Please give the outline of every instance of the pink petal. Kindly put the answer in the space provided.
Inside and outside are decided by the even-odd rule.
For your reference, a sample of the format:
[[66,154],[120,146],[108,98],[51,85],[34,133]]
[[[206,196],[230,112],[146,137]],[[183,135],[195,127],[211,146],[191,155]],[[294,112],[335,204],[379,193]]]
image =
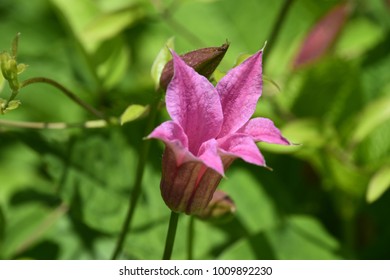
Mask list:
[[218,140],[220,151],[225,155],[236,157],[238,157],[249,163],[256,164],[256,165],[265,166],[265,161],[257,146],[251,137],[245,134],[240,133],[236,133],[223,138]]
[[153,138],[162,140],[167,146],[171,148],[175,155],[177,166],[187,161],[198,161],[195,157],[188,149],[188,139],[180,125],[173,121],[168,121],[163,123],[152,131],[147,137],[147,139]]
[[185,64],[185,63],[176,53],[172,51],[174,66],[174,76],[167,89],[166,97],[167,109],[172,119],[180,125],[188,138],[188,148],[193,154],[197,154],[202,143],[217,136],[221,128],[223,117],[220,101],[216,90],[212,84],[204,77],[195,72],[195,70]]
[[254,141],[259,142],[266,142],[275,144],[288,145],[291,143],[282,136],[280,131],[274,124],[270,119],[264,118],[255,118],[248,121],[242,128],[238,130],[238,132],[250,135]]
[[223,123],[221,131],[218,137],[221,138],[230,133],[234,133],[248,121],[255,111],[257,102],[262,93],[262,51],[259,51],[241,64],[230,71],[221,79],[216,88],[220,96],[223,113]]
[[198,156],[206,166],[213,169],[223,176],[224,176],[224,169],[222,161],[218,153],[218,142],[214,139],[210,139],[210,140],[202,144],[202,145],[199,150],[199,156]]

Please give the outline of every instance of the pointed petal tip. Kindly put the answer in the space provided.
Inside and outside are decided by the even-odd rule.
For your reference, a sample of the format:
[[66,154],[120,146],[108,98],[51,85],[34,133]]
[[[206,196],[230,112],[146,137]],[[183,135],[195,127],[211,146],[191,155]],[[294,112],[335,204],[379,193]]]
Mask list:
[[266,165],[263,166],[263,167],[272,172],[273,170],[274,169]]
[[264,52],[265,47],[266,49],[267,41],[265,41],[263,46],[260,50],[259,52]]

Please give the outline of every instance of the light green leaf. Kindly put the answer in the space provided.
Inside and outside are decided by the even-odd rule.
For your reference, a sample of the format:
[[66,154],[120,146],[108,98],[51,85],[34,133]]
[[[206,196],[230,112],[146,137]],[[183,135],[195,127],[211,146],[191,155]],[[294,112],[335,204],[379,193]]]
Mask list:
[[159,52],[153,63],[151,70],[151,75],[154,81],[156,89],[157,88],[158,88],[160,83],[160,79],[163,69],[167,62],[171,59],[171,55],[169,51],[169,49],[174,49],[174,37],[172,37],[168,39],[166,43],[163,47]]
[[369,183],[366,195],[366,198],[367,202],[371,203],[375,201],[381,197],[385,192],[386,190],[390,188],[390,166],[385,166],[374,175],[371,179]]
[[120,33],[123,30],[139,19],[143,17],[145,12],[140,5],[133,5],[131,7],[112,12],[101,14],[96,17],[84,27],[81,34],[85,41],[96,42],[101,42],[105,40],[113,37]]
[[357,125],[353,132],[351,139],[352,143],[358,143],[365,139],[376,127],[390,119],[390,97],[386,97],[378,99],[374,102],[370,103],[359,115],[357,119]]
[[133,104],[133,105],[128,106],[124,113],[121,115],[120,120],[121,125],[123,125],[125,123],[133,121],[143,116],[148,113],[149,109],[149,105],[145,106],[137,104]]
[[[376,44],[383,38],[383,30],[375,23],[367,18],[361,18],[363,17],[349,20],[338,42],[336,47],[338,51],[349,57],[355,57],[363,53],[374,46]],[[364,34],[364,36],[361,35]]]
[[4,87],[5,81],[5,80],[0,70],[0,93],[1,93]]
[[299,150],[303,148],[307,149],[307,147],[313,148],[317,148],[321,147],[326,144],[326,137],[324,131],[330,130],[318,121],[314,119],[299,119],[294,121],[290,122],[281,128],[282,135],[287,138],[289,141],[298,145],[289,146],[271,145],[264,145],[268,150],[277,151],[294,151]]
[[96,49],[97,46],[96,41],[92,41],[87,39],[83,36],[83,32],[87,25],[99,15],[100,15],[100,11],[96,4],[91,0],[50,0],[54,6],[59,12],[65,22],[73,34],[82,44],[85,49],[89,52],[91,52]]
[[105,42],[99,47],[97,51],[94,55],[98,75],[103,82],[103,86],[106,88],[111,88],[123,79],[126,72],[130,63],[130,56],[128,48],[126,48],[124,40],[120,37],[117,37]]
[[6,109],[8,111],[17,109],[21,104],[21,101],[19,100],[11,100],[8,104],[8,105]]

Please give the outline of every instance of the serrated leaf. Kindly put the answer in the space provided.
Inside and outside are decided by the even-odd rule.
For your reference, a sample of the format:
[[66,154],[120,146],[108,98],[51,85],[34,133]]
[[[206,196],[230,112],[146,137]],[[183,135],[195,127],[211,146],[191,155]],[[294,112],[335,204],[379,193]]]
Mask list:
[[149,105],[145,106],[137,104],[133,104],[133,105],[128,106],[124,113],[121,115],[120,120],[121,125],[123,125],[125,123],[133,121],[145,115],[149,110]]
[[171,55],[169,51],[169,49],[174,49],[174,37],[172,37],[168,39],[163,47],[159,52],[153,63],[151,70],[151,75],[153,80],[155,84],[155,87],[158,88],[160,83],[160,78],[165,65],[171,59]]
[[390,187],[390,166],[385,166],[374,175],[371,179],[368,186],[366,195],[366,199],[368,203],[372,203],[381,197]]
[[352,143],[358,143],[365,139],[375,128],[390,119],[390,97],[386,97],[375,101],[369,104],[359,115],[357,121],[357,125],[352,135],[351,140]]

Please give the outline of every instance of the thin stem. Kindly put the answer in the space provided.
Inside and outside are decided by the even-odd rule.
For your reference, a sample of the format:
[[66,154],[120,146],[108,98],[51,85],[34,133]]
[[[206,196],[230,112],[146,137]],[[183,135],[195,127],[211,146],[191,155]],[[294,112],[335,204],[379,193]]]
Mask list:
[[38,83],[43,83],[48,84],[58,89],[63,93],[69,98],[82,107],[97,117],[102,119],[106,119],[104,115],[99,111],[87,103],[86,103],[78,97],[72,92],[59,83],[51,79],[43,77],[36,77],[24,81],[21,85],[21,88],[25,87],[31,84]]
[[[276,42],[278,38],[283,24],[286,18],[286,16],[288,12],[294,1],[295,0],[285,0],[283,5],[278,15],[275,23],[268,38],[267,43],[267,56],[269,59],[272,50],[274,49],[275,42]],[[265,65],[265,60],[264,63]]]
[[172,211],[170,217],[168,231],[166,239],[164,252],[163,255],[163,260],[170,260],[171,258],[174,242],[176,234],[177,227],[179,215],[178,213]]
[[187,245],[187,249],[188,257],[187,255],[188,260],[193,260],[193,256],[194,240],[194,228],[195,220],[194,216],[190,216],[189,220],[188,233]]
[[[112,255],[111,259],[116,259],[121,251],[126,238],[126,234],[127,234],[131,226],[132,219],[134,215],[137,204],[141,193],[143,176],[147,158],[149,152],[150,146],[150,141],[144,141],[142,144],[137,166],[135,182],[133,190],[129,198],[129,207],[117,242],[116,246]],[[146,132],[149,133],[154,125],[157,114],[158,109],[160,105],[160,95],[159,93],[157,102],[154,103],[152,107],[148,118]]]
[[4,120],[0,120],[0,126],[17,127],[21,128],[34,129],[51,129],[55,130],[73,128],[99,128],[106,127],[108,123],[104,120],[93,120],[81,123],[76,123],[54,122],[32,122],[20,121]]

